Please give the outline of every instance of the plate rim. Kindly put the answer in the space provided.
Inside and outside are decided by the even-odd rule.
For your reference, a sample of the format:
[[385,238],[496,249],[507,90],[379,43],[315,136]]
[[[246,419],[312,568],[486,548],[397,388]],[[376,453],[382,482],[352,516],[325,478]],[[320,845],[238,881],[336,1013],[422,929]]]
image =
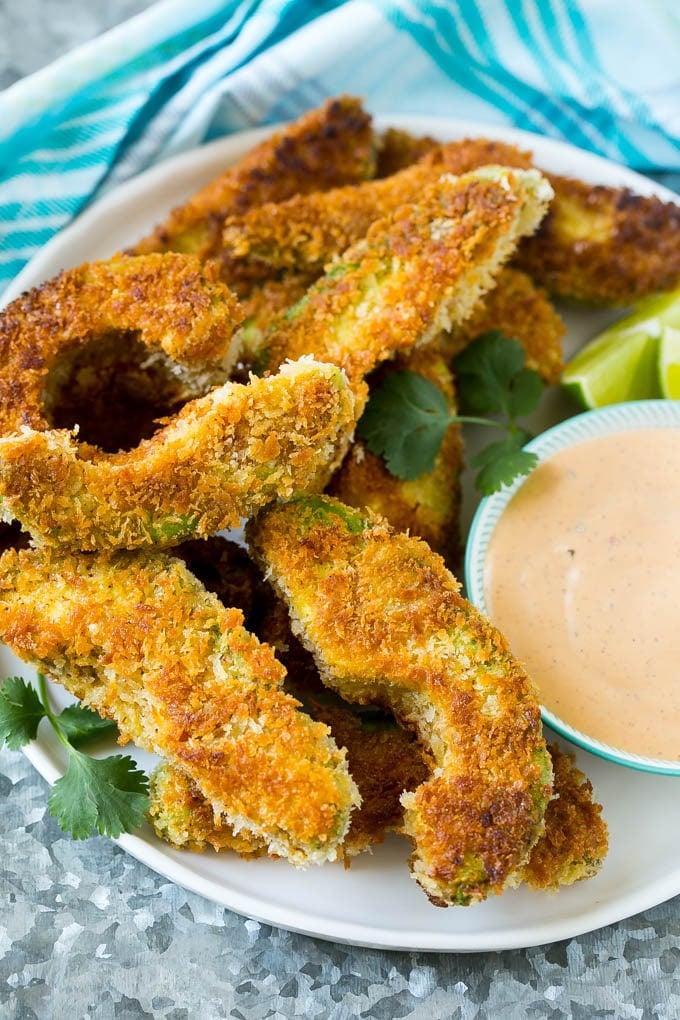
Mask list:
[[[294,932],[344,944],[395,951],[454,952],[470,953],[524,948],[572,938],[622,920],[680,895],[680,862],[676,869],[645,884],[643,896],[638,889],[595,906],[587,915],[579,914],[569,920],[547,921],[518,929],[501,930],[497,936],[484,932],[415,931],[332,920],[324,926],[316,918],[313,927],[304,922],[304,911],[277,904],[258,903],[253,896],[215,883],[173,859],[171,848],[158,840],[156,845],[140,835],[126,834],[113,841],[159,875],[238,914]],[[128,202],[174,175],[193,174],[213,157],[225,153],[225,165],[282,125],[270,125],[228,135],[162,161],[101,196],[47,243],[7,287],[0,302],[0,307],[41,280],[40,273],[55,251],[73,243],[117,203]],[[545,155],[576,155],[578,175],[597,183],[599,169],[611,184],[614,170],[621,184],[676,202],[677,194],[633,170],[562,141],[508,127],[473,122],[462,119],[393,113],[376,116],[373,121],[380,130],[390,125],[449,138],[472,136],[496,138],[540,149],[539,161],[550,164]],[[62,772],[39,738],[23,749],[26,757],[47,782],[53,782]]]
[[[190,861],[193,855],[189,852],[176,850],[156,838],[137,834],[124,834],[111,840],[155,873],[180,886],[244,917],[300,934],[342,944],[383,950],[458,953],[494,952],[527,948],[570,939],[618,922],[667,901],[680,893],[680,863],[675,873],[659,876],[645,886],[647,895],[642,902],[633,890],[617,900],[606,900],[588,914],[596,922],[583,928],[582,915],[575,915],[569,924],[547,920],[531,927],[532,934],[518,942],[513,929],[503,932],[503,937],[490,938],[488,932],[454,933],[413,929],[409,935],[406,928],[399,931],[374,925],[332,921],[310,925],[304,911],[286,906],[266,904],[264,913],[252,908],[253,898],[233,888],[226,889],[213,880],[195,872],[184,861]],[[64,773],[49,745],[44,746],[39,738],[22,748],[24,755],[42,777],[51,784]],[[258,861],[245,861],[248,867],[256,866]],[[280,861],[281,868],[287,867],[287,862]],[[535,893],[547,897],[550,893]]]

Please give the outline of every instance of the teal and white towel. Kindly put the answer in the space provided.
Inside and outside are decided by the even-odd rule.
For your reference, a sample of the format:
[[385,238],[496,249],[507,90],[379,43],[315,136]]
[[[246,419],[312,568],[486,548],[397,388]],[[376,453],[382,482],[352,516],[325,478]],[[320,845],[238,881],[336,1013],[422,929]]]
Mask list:
[[680,3],[676,0],[647,0],[643,5],[611,0],[204,0],[162,0],[142,14],[0,93],[0,292],[37,250],[98,195],[156,162],[207,140],[249,127],[292,119],[330,95],[346,92],[362,96],[371,112],[443,115],[490,125],[509,125],[564,140],[673,183],[680,172]]

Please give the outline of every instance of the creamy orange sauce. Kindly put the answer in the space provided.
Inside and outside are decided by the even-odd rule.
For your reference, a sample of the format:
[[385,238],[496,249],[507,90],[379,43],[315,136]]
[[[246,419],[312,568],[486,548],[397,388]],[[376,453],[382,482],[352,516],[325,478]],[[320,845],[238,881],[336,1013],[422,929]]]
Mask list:
[[680,759],[680,428],[649,429],[596,438],[552,455],[535,469],[508,504],[491,537],[483,576],[489,617],[505,633],[516,656],[523,661],[538,686],[541,702],[559,717],[590,736],[631,753],[674,761]]

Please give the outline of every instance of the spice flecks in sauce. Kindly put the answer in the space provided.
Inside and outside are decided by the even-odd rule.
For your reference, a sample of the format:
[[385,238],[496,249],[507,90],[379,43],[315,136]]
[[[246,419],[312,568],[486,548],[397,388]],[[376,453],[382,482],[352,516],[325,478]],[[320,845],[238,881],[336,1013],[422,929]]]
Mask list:
[[489,617],[506,634],[515,655],[523,661],[539,688],[541,702],[564,721],[603,742],[634,754],[680,761],[680,429],[662,428],[625,432],[596,438],[556,453],[538,465],[510,501],[492,534],[485,564],[484,586]]

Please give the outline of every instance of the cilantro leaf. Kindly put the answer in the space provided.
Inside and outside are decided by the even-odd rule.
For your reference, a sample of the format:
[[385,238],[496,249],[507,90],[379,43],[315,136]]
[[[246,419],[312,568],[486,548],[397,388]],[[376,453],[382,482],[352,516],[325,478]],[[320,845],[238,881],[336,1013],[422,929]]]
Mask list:
[[497,491],[504,485],[508,485],[517,477],[529,473],[538,461],[537,454],[522,450],[522,446],[530,438],[529,434],[520,430],[515,430],[499,441],[490,444],[473,457],[470,463],[473,468],[480,469],[475,481],[475,487],[485,496]]
[[102,759],[94,759],[76,750],[70,750],[68,772],[54,784],[48,802],[48,810],[57,820],[62,829],[71,833],[74,839],[87,838],[94,831],[102,835],[116,837],[139,826],[148,807],[148,779],[129,756],[116,755]]
[[46,713],[39,696],[35,689],[20,677],[12,677],[5,680],[0,690],[0,744],[5,743],[10,750],[17,750],[35,738],[39,723]]
[[479,414],[499,413],[510,416],[510,393],[515,377],[524,370],[525,352],[519,341],[506,337],[498,329],[483,334],[462,351],[455,360],[455,369],[459,384],[459,393],[462,409]]
[[64,708],[57,718],[58,723],[72,747],[79,748],[94,740],[117,732],[117,728],[114,722],[102,718],[97,712],[79,704],[73,704]]
[[537,373],[524,367],[525,351],[520,341],[504,336],[500,331],[494,330],[482,335],[466,348],[455,360],[455,368],[458,376],[460,401],[463,410],[480,414],[496,413],[503,415],[511,421],[529,414],[537,407],[544,386]]
[[438,387],[425,377],[410,371],[390,372],[381,388],[374,391],[358,424],[358,435],[364,440],[369,451],[384,458],[389,471],[398,478],[405,480],[413,479],[432,470],[444,436],[453,419],[444,395]]
[[511,420],[531,414],[537,408],[543,389],[543,382],[535,371],[524,368],[515,375],[510,385],[507,402],[508,414]]
[[35,737],[41,719],[46,716],[60,742],[68,750],[69,762],[66,774],[54,784],[48,803],[48,809],[63,829],[79,839],[89,836],[93,831],[115,837],[140,825],[148,806],[148,779],[129,756],[116,755],[100,760],[90,758],[75,748],[114,730],[116,725],[103,719],[95,712],[78,704],[69,706],[56,716],[50,707],[45,676],[38,674],[38,691],[19,677],[8,678],[0,688],[0,745],[5,742],[10,749],[18,749]]
[[[387,469],[401,480],[412,480],[432,471],[446,431],[453,422],[466,422],[490,426],[508,433],[503,440],[493,443],[470,463],[481,470],[475,484],[482,493],[490,494],[519,475],[529,473],[538,458],[520,449],[531,435],[517,427],[516,420],[529,414],[538,406],[544,385],[537,373],[525,367],[525,352],[521,343],[495,330],[476,338],[455,360],[459,398],[463,414],[453,414],[442,391],[433,382],[411,371],[391,372],[371,394],[357,428],[369,451],[384,458]],[[497,415],[494,419],[478,415]]]

